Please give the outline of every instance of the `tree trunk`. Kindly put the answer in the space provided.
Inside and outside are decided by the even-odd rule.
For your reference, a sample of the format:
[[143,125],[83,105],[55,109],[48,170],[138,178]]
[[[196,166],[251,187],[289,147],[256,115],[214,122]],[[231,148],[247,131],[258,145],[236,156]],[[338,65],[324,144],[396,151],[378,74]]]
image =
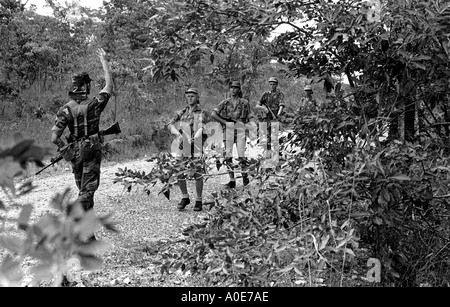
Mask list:
[[416,110],[415,103],[411,98],[407,98],[403,100],[405,101],[404,125],[404,135],[405,141],[412,142],[414,141],[415,137],[415,126]]
[[389,129],[388,138],[390,141],[394,140],[398,140],[400,135],[399,130],[399,120],[398,116],[399,116],[398,112],[392,112],[390,118]]

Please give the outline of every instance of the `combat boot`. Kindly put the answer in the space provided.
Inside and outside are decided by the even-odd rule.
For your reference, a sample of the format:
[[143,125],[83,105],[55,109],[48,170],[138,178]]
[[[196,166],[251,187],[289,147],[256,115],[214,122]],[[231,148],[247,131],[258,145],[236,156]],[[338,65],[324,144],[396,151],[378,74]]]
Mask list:
[[196,201],[194,206],[193,211],[202,211],[202,201]]
[[188,198],[182,198],[182,199],[178,205],[177,204],[177,209],[180,210],[184,210],[187,205],[190,204],[190,199]]
[[224,187],[229,189],[236,188],[236,182],[234,181],[229,181],[228,183],[224,185]]

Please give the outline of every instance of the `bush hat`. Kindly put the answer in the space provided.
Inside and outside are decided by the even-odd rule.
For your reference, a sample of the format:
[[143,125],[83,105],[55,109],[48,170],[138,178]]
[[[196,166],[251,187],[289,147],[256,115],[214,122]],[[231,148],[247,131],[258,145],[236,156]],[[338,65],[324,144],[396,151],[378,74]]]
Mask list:
[[236,87],[241,88],[241,85],[239,81],[234,81],[232,82],[231,82],[229,87],[231,88],[232,87]]
[[192,87],[192,88],[187,89],[185,92],[185,94],[192,93],[199,95],[199,92],[197,88]]

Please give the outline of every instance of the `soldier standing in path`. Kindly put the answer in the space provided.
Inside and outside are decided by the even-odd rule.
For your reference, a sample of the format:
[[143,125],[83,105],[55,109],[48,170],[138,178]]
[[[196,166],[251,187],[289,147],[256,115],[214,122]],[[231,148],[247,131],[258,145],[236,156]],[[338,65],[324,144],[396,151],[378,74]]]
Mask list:
[[272,122],[275,121],[279,122],[279,118],[282,114],[285,106],[284,98],[284,94],[278,89],[278,81],[275,77],[271,77],[268,82],[269,82],[270,91],[264,92],[261,98],[255,107],[255,109],[263,113],[261,120],[262,121],[267,123],[267,130],[263,129],[260,132],[260,137],[262,133],[262,139],[267,140],[267,150],[264,152],[265,158],[270,158],[271,156],[273,141],[271,138],[272,130]]
[[[97,97],[91,99],[87,98],[90,93],[91,85],[92,80],[86,72],[75,74],[72,78],[72,90],[68,92],[71,100],[59,109],[56,116],[55,124],[51,130],[51,140],[57,147],[63,158],[71,163],[76,183],[79,190],[78,199],[85,211],[92,210],[94,206],[94,193],[98,188],[100,181],[101,147],[101,143],[103,143],[103,136],[99,134],[99,126],[101,113],[105,108],[110,98],[112,90],[112,79],[110,70],[105,51],[101,48],[96,51],[102,65],[106,84]],[[67,139],[69,145],[65,144],[61,137],[66,127],[69,127],[70,135]],[[95,240],[94,234],[88,241]]]
[[246,146],[245,125],[250,121],[251,115],[249,102],[242,97],[241,84],[237,81],[232,81],[229,86],[231,97],[222,101],[212,112],[212,118],[222,124],[223,130],[225,150],[225,161],[228,166],[229,170],[228,172],[230,180],[225,186],[228,188],[236,188],[236,183],[234,174],[233,157],[233,145],[236,144],[239,163],[241,167],[241,172],[244,186],[249,184],[248,172],[242,171],[246,164],[245,152]]
[[[204,126],[209,118],[208,113],[202,110],[199,105],[199,92],[197,88],[190,88],[184,92],[188,106],[179,111],[173,119],[167,124],[170,132],[178,136],[178,148],[174,148],[172,153],[176,159],[190,159],[203,154],[203,132]],[[201,211],[203,204],[202,200],[203,186],[203,180],[202,176],[205,172],[204,168],[199,166],[194,174],[196,193],[196,199],[193,211]],[[190,202],[185,175],[178,176],[178,183],[183,197],[177,207],[178,210],[183,210]]]

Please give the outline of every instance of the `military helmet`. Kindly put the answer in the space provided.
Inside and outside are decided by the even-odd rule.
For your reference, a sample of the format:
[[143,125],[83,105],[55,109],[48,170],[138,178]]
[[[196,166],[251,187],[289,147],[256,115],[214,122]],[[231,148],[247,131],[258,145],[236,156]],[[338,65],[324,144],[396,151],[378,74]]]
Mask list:
[[199,95],[199,92],[197,88],[192,87],[192,88],[187,89],[185,92],[185,94],[192,93]]
[[269,78],[269,81],[267,82],[273,82],[278,83],[278,82],[277,78],[273,77]]
[[232,87],[236,87],[241,88],[241,85],[239,81],[234,81],[232,82],[231,82],[229,87],[231,88]]
[[72,84],[76,87],[80,87],[93,81],[90,77],[87,72],[82,72],[80,73],[74,74],[72,77]]
[[312,89],[311,85],[306,85],[304,88],[305,91],[312,91]]

